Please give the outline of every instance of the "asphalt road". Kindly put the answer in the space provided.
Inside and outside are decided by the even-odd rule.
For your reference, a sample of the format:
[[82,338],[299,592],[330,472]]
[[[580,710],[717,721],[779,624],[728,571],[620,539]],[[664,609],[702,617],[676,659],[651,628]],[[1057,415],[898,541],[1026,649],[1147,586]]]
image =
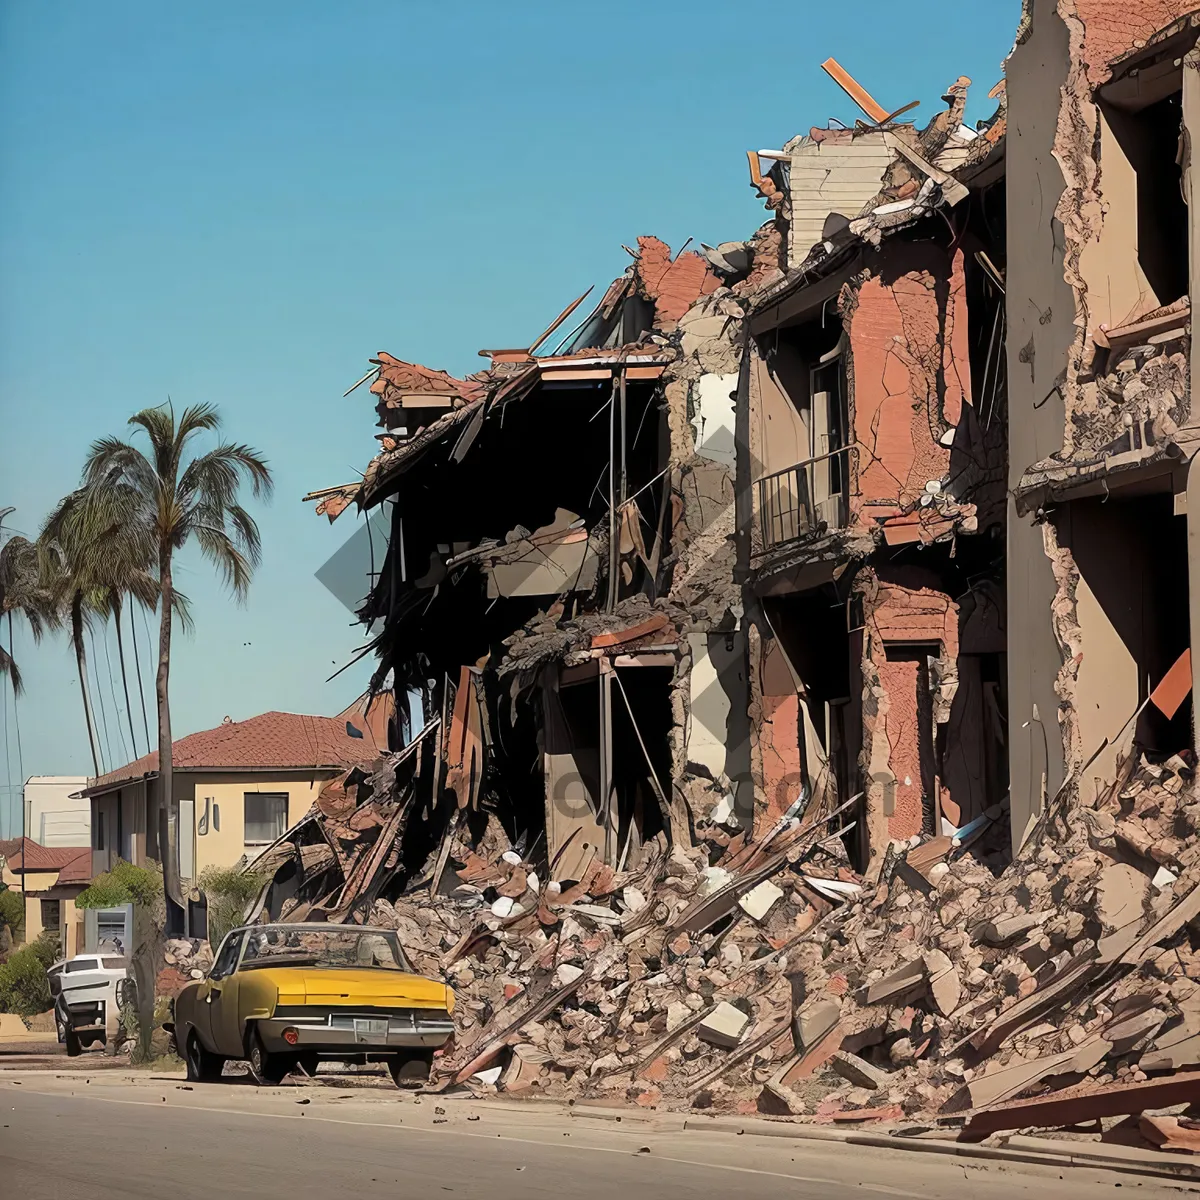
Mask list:
[[1166,1183],[1090,1171],[992,1164],[930,1155],[770,1137],[703,1134],[567,1116],[532,1106],[525,1111],[380,1092],[338,1094],[337,1089],[259,1089],[235,1083],[186,1087],[170,1077],[131,1081],[32,1074],[0,1080],[0,1195],[28,1200],[117,1200],[234,1197],[339,1200],[457,1195],[473,1200],[693,1200],[754,1195],[757,1200],[878,1196],[947,1200],[1037,1200],[1095,1200],[1098,1189],[1135,1188],[1140,1196],[1167,1195]]

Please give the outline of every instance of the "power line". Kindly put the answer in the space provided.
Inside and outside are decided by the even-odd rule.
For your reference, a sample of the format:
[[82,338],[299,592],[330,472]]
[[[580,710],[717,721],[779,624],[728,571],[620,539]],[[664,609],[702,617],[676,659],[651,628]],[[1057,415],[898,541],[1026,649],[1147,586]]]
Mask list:
[[89,627],[86,632],[92,644],[91,664],[92,678],[94,682],[93,694],[94,696],[93,711],[98,705],[107,754],[107,766],[102,756],[101,765],[104,771],[110,770],[113,758],[105,708],[96,665],[95,644],[94,633]]
[[[5,764],[4,783],[7,790],[12,790],[7,713],[8,703],[8,685],[0,688],[0,723],[3,727],[4,743],[4,760]],[[6,813],[5,823],[7,828],[8,817]],[[6,680],[12,677],[6,675]],[[15,701],[15,687],[14,689],[14,703]]]
[[156,685],[157,657],[154,653],[154,646],[147,615],[147,611],[144,606],[138,605],[142,619],[142,625],[146,640],[147,648],[147,673],[150,677],[152,689],[151,693],[156,713],[156,722],[155,739],[148,744],[148,753],[153,751],[157,744],[157,692]]
[[[14,687],[13,694],[13,711],[17,750],[18,764],[18,785],[16,789],[21,812],[21,836],[25,835],[24,797],[23,790],[25,779],[23,764],[23,754],[19,722],[19,705]],[[11,609],[8,614],[9,638],[10,653],[13,649],[13,615]]]
[[145,693],[145,688],[140,661],[140,654],[138,648],[138,634],[135,621],[134,608],[141,607],[137,602],[131,599],[129,607],[129,624],[134,653],[139,697],[142,712],[147,751],[149,755],[151,748]]
[[108,631],[107,620],[102,627],[102,638],[105,651],[110,691],[114,706],[116,726],[124,761],[129,761],[137,757],[135,748],[132,756],[127,753],[121,717],[122,711],[116,694],[111,661],[110,650],[108,642]]

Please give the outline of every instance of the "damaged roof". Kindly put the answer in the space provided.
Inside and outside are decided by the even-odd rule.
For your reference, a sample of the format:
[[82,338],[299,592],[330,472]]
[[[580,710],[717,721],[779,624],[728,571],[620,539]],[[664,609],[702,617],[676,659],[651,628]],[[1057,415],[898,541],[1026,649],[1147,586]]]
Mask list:
[[[314,490],[302,499],[316,502],[318,514],[334,520],[354,501],[363,509],[383,498],[385,488],[452,432],[462,431],[453,456],[462,459],[484,421],[505,403],[522,398],[541,382],[566,382],[599,376],[586,373],[622,367],[629,379],[656,379],[675,355],[666,338],[697,299],[722,287],[721,278],[704,254],[686,250],[673,256],[670,246],[654,236],[638,236],[636,250],[625,248],[635,261],[613,281],[593,311],[549,354],[533,354],[584,297],[571,304],[527,350],[480,351],[493,360],[489,368],[464,379],[381,352],[372,362],[378,369],[370,391],[378,398],[381,450],[370,462],[361,481]],[[389,409],[441,407],[445,410],[410,434],[388,423]],[[639,300],[644,311],[623,312],[624,303]],[[371,371],[359,383],[371,378]]]
[[[988,95],[999,102],[996,114],[973,130],[963,122],[970,79],[962,75],[942,96],[948,107],[940,112],[920,131],[910,124],[875,126],[864,129],[813,128],[807,136],[794,138],[779,152],[794,171],[816,148],[861,146],[866,138],[882,145],[887,163],[881,177],[881,186],[852,214],[821,204],[822,239],[812,246],[805,258],[757,296],[752,309],[758,314],[793,293],[848,263],[866,244],[878,246],[882,239],[925,218],[941,208],[956,206],[968,196],[967,182],[978,182],[989,169],[1002,163],[1007,122],[1006,90],[1002,81]],[[824,189],[807,202],[826,195]]]

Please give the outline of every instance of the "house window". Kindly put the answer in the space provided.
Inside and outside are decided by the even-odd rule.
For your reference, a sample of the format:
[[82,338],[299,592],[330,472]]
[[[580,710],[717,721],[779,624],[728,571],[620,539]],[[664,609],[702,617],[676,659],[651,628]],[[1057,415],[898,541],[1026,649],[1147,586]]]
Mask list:
[[42,928],[57,934],[60,928],[61,902],[56,899],[42,899],[40,903]]
[[244,841],[246,845],[259,845],[272,843],[286,831],[288,798],[287,793],[245,793]]
[[104,812],[101,810],[97,810],[94,815],[94,849],[98,851],[106,850],[105,833]]

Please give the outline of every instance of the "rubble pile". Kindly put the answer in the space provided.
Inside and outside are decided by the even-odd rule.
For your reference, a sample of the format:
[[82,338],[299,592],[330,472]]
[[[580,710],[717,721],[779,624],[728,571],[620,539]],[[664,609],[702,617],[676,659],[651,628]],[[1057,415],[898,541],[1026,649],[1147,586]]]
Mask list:
[[198,938],[168,939],[165,944],[163,958],[164,965],[157,976],[155,994],[174,998],[190,982],[204,978],[213,963],[213,952],[209,941]]
[[1147,1076],[1200,1064],[1200,955],[1185,928],[1200,912],[1200,810],[1190,765],[1179,758],[1131,769],[1092,805],[1076,804],[1035,830],[1025,855],[997,876],[975,852],[1008,823],[1000,808],[954,834],[892,849],[875,883],[855,877],[830,826],[784,822],[757,841],[714,825],[693,849],[649,844],[638,867],[621,874],[595,861],[571,887],[542,881],[495,829],[474,851],[456,842],[449,852],[459,880],[449,897],[407,895],[374,904],[371,921],[397,929],[418,971],[444,974],[458,995],[456,1039],[434,1066],[438,1084],[574,1097],[620,1096],[642,1105],[763,1111],[837,1121],[967,1112],[1080,1081],[1141,1083]]

